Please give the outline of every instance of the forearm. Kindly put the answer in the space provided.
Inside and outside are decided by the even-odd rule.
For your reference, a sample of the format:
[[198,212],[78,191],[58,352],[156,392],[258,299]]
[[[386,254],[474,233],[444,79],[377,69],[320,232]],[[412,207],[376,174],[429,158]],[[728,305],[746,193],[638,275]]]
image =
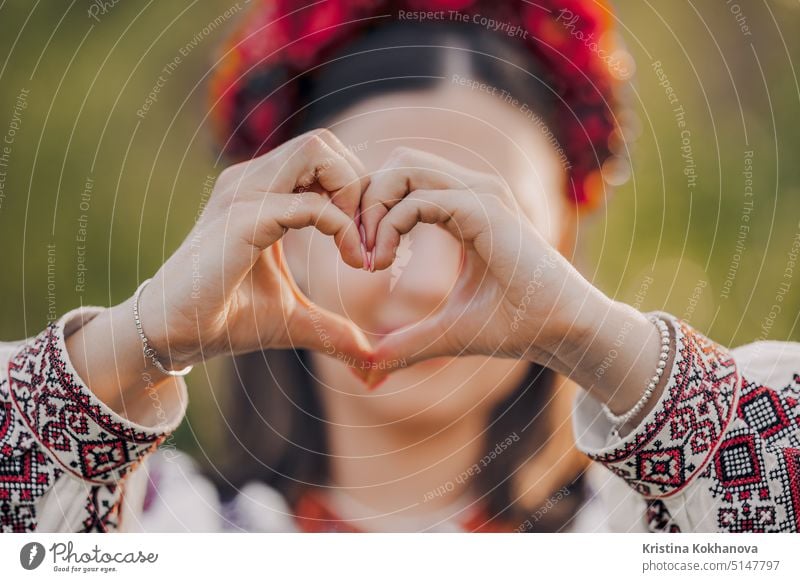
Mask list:
[[[624,303],[608,300],[602,304],[587,306],[585,317],[576,318],[576,323],[569,327],[563,349],[556,354],[557,364],[550,366],[560,373],[569,377],[600,401],[606,404],[613,413],[619,415],[628,411],[638,402],[656,371],[660,356],[661,340],[659,330],[643,313]],[[667,374],[662,374],[655,390],[643,408],[628,424],[632,426],[650,411],[662,393],[667,381]],[[674,352],[670,350],[665,370],[671,369]]]
[[70,360],[80,377],[93,393],[114,411],[130,418],[136,418],[152,405],[151,392],[162,389],[169,377],[159,372],[143,354],[142,344],[134,323],[131,297],[124,302],[104,311],[66,338],[65,342]]

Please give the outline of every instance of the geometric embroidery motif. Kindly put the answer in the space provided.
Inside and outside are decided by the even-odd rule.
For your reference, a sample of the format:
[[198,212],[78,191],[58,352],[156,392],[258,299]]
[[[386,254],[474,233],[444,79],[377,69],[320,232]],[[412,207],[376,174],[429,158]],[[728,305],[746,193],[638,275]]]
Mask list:
[[117,486],[113,485],[107,486],[95,486],[91,488],[91,492],[84,509],[86,517],[83,521],[82,527],[84,532],[98,532],[103,533],[112,531],[118,527],[119,509],[121,505],[122,497],[121,492]]
[[735,533],[744,532],[800,532],[800,449],[789,446],[792,442],[800,444],[797,403],[792,387],[788,386],[779,391],[744,380],[736,418],[715,455],[713,474],[703,475],[709,482],[709,491],[718,500],[717,525],[719,530]]
[[793,531],[800,532],[800,448],[786,448],[783,452],[785,464],[784,487],[784,494],[775,500],[784,503],[787,508],[787,527],[786,531]]
[[691,482],[699,488],[689,492],[685,501],[691,503],[708,495],[711,505],[694,516],[710,529],[731,532],[800,532],[800,372],[795,372],[787,386],[764,386],[741,377],[730,352],[707,338],[679,319],[669,316],[675,335],[674,361],[663,396],[634,432],[624,437],[614,448],[591,456],[622,478],[647,501],[646,520],[651,531],[668,531],[677,526],[672,520],[666,503],[671,497],[681,504],[685,499],[672,497]]
[[738,415],[751,427],[758,431],[763,439],[769,439],[786,428],[790,427],[791,423],[780,402],[778,395],[772,390],[764,386],[760,386],[742,397],[739,403]]
[[777,506],[771,492],[770,479],[765,471],[762,446],[764,442],[747,427],[738,426],[722,444],[715,456],[713,471],[704,476],[709,479],[709,488],[711,495],[719,500],[719,506],[717,510],[717,528],[731,533],[780,531]]
[[638,464],[637,479],[643,481],[677,486],[683,482],[684,467],[682,449],[678,447],[645,451],[638,454]]
[[732,488],[759,483],[762,477],[759,452],[753,434],[743,434],[723,441],[715,458],[715,462],[718,479],[723,487]]
[[680,533],[681,529],[673,520],[667,507],[661,499],[648,500],[646,513],[645,517],[648,531],[654,533]]
[[[709,486],[706,491],[693,491],[691,496],[712,495],[717,530],[733,532],[800,531],[800,374],[794,374],[794,384],[779,390],[749,382],[739,376],[730,353],[679,320],[674,320],[675,348],[674,362],[663,398],[638,430],[624,438],[613,451],[592,455],[647,499],[647,524],[652,531],[679,531],[664,501],[694,479]],[[85,531],[111,531],[117,528],[123,491],[122,479],[136,461],[164,440],[166,434],[136,430],[118,421],[68,370],[62,351],[61,329],[53,324],[21,349],[9,364],[8,379],[0,379],[0,531],[33,531],[36,527],[36,503],[58,479],[76,477],[94,482],[75,528]]]
[[165,433],[136,430],[122,422],[69,371],[63,352],[63,327],[57,322],[50,325],[38,336],[23,346],[9,362],[7,377],[0,379],[0,531],[29,532],[37,528],[36,503],[60,478],[91,480],[95,483],[79,514],[71,517],[75,531],[112,531],[118,527],[123,478],[139,458],[157,447],[166,437]]
[[711,461],[715,448],[734,414],[735,392],[739,382],[739,374],[730,352],[707,338],[683,321],[670,315],[674,351],[673,362],[662,397],[638,429],[626,437],[611,451],[590,455],[627,481],[634,490],[648,498],[669,496],[677,493]]
[[94,477],[102,475],[114,468],[128,463],[127,449],[122,440],[117,440],[110,442],[89,442],[81,443],[79,447],[79,452],[83,474],[89,477]]
[[35,339],[23,347],[9,363],[9,394],[20,415],[31,431],[44,446],[45,451],[66,470],[81,478],[93,481],[97,484],[114,484],[124,477],[131,465],[130,461],[141,456],[158,445],[166,437],[161,433],[138,431],[114,418],[110,410],[67,370],[55,325],[51,324]]

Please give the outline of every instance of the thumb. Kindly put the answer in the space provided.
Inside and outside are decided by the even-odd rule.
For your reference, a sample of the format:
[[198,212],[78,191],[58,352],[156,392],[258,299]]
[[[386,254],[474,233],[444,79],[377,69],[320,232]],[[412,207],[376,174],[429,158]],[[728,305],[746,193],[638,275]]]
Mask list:
[[347,366],[357,377],[366,382],[369,363],[372,356],[372,347],[365,335],[353,322],[339,315],[321,308],[312,303],[299,306],[294,312],[288,328],[289,335],[292,345],[311,350],[336,358]]
[[459,355],[459,349],[454,341],[442,313],[428,318],[421,322],[404,327],[387,334],[376,346],[374,350],[367,380],[368,385],[372,390],[394,371],[428,359],[444,356],[454,356]]

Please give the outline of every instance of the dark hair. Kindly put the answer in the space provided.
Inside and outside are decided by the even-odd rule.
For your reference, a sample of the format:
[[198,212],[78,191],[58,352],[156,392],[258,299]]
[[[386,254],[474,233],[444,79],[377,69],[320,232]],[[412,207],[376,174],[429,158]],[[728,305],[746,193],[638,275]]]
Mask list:
[[[437,84],[451,82],[444,75],[455,73],[474,79],[515,96],[522,102],[535,106],[538,113],[547,119],[555,103],[553,89],[532,60],[529,52],[521,46],[485,29],[459,23],[419,23],[397,22],[379,28],[348,45],[317,71],[311,71],[300,78],[300,86],[306,101],[297,113],[298,133],[324,124],[350,106],[374,96],[391,92],[410,91],[434,88]],[[448,70],[448,58],[457,67],[466,63],[470,70]]]
[[[301,83],[306,105],[298,111],[295,133],[323,125],[350,106],[369,97],[385,93],[430,88],[443,81],[449,52],[457,51],[462,57],[455,62],[469,64],[470,71],[455,71],[507,91],[521,101],[535,105],[545,120],[553,97],[545,82],[531,67],[529,52],[497,34],[459,23],[393,23],[379,28],[341,49],[326,65],[303,76]],[[214,463],[222,470],[215,476],[225,497],[233,494],[249,480],[261,480],[280,490],[292,504],[307,486],[326,483],[329,466],[323,412],[310,372],[310,355],[301,350],[267,351],[235,357],[230,388],[221,411],[225,418],[223,461]],[[552,370],[533,364],[520,386],[493,410],[485,436],[488,450],[515,433],[521,439],[480,472],[475,482],[491,516],[521,512],[512,503],[512,474],[547,443],[555,427],[546,405],[556,396],[555,376]],[[537,530],[557,530],[568,522],[582,498],[580,494],[571,495],[537,524]],[[560,483],[581,492],[579,474],[574,483]]]

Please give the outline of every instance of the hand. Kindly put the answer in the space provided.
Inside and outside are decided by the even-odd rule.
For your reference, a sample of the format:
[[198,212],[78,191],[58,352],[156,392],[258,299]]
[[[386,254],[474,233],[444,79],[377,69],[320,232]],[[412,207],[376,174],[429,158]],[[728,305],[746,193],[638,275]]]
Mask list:
[[300,347],[354,358],[355,363],[369,356],[369,343],[359,329],[347,319],[312,305],[298,288],[283,262],[280,240],[287,230],[312,226],[335,239],[343,260],[352,267],[365,268],[366,260],[359,235],[358,210],[361,195],[369,181],[360,162],[333,134],[322,129],[297,137],[261,157],[227,168],[219,177],[200,221],[172,257],[165,263],[142,293],[140,307],[143,329],[164,363],[174,369],[222,354],[234,354],[269,348]]
[[[583,345],[583,330],[594,329],[594,318],[613,302],[582,277],[570,263],[543,239],[517,206],[506,185],[494,176],[473,171],[428,153],[406,148],[397,149],[381,170],[373,174],[361,201],[361,219],[365,229],[367,250],[373,252],[373,268],[384,269],[391,265],[401,236],[421,222],[440,225],[463,244],[464,256],[460,277],[453,292],[442,309],[424,321],[389,334],[375,348],[374,361],[414,363],[432,357],[476,354],[529,360],[552,367],[556,358]],[[373,367],[370,383],[377,383],[387,372]]]

